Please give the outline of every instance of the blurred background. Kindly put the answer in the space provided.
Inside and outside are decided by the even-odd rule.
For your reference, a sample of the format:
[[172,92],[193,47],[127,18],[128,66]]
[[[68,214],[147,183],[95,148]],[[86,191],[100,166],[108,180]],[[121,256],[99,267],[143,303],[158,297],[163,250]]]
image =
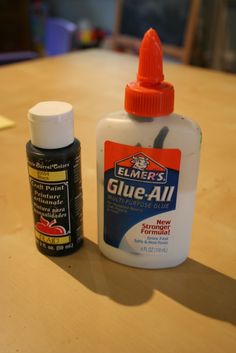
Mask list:
[[127,52],[137,55],[140,41],[145,31],[152,26],[157,30],[162,41],[165,60],[230,72],[236,73],[236,0],[65,0],[0,0],[0,66],[26,60],[31,60],[46,56],[61,55],[70,51],[85,50],[96,47],[122,52]]

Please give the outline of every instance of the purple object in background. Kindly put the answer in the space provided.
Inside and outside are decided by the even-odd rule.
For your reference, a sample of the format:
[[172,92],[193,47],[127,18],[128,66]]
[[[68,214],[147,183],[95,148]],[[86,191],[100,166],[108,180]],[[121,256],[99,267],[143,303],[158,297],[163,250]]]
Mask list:
[[31,51],[20,51],[18,52],[14,52],[0,53],[0,65],[2,65],[19,62],[29,60],[34,59],[38,57],[38,53]]
[[45,39],[45,55],[51,56],[63,54],[69,52],[72,48],[73,36],[76,30],[77,26],[73,23],[64,19],[54,18],[49,18],[46,20]]

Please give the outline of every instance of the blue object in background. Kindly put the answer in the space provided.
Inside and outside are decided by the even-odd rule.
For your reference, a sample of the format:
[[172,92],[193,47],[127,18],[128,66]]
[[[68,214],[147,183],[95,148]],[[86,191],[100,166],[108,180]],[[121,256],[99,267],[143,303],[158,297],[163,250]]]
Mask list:
[[54,18],[49,18],[46,20],[45,37],[45,55],[51,56],[63,54],[71,51],[72,47],[73,39],[77,26],[73,23],[64,19]]
[[0,65],[2,65],[14,63],[23,61],[30,60],[38,58],[38,53],[33,51],[17,51],[19,52],[14,52],[0,53]]

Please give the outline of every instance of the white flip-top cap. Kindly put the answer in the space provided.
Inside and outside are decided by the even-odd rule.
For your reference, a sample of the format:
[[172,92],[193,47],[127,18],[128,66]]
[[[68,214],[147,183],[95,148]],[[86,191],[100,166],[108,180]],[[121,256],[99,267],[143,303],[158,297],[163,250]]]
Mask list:
[[57,101],[45,101],[37,104],[30,109],[28,113],[28,117],[30,126],[31,140],[32,144],[37,147],[47,149],[53,149],[62,148],[67,146],[73,143],[74,139],[73,118],[73,108],[69,103]]

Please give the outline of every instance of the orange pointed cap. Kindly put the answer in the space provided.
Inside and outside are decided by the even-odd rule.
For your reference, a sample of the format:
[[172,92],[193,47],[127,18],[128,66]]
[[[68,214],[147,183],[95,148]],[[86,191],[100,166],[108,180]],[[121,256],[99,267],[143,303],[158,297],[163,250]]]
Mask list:
[[157,117],[169,114],[173,112],[174,104],[174,89],[172,85],[162,80],[164,80],[162,64],[162,52],[161,43],[157,33],[154,29],[150,28],[145,34],[140,46],[139,59],[139,67],[137,77],[137,81],[129,83],[126,87],[125,92],[125,110],[131,114],[144,117]]

